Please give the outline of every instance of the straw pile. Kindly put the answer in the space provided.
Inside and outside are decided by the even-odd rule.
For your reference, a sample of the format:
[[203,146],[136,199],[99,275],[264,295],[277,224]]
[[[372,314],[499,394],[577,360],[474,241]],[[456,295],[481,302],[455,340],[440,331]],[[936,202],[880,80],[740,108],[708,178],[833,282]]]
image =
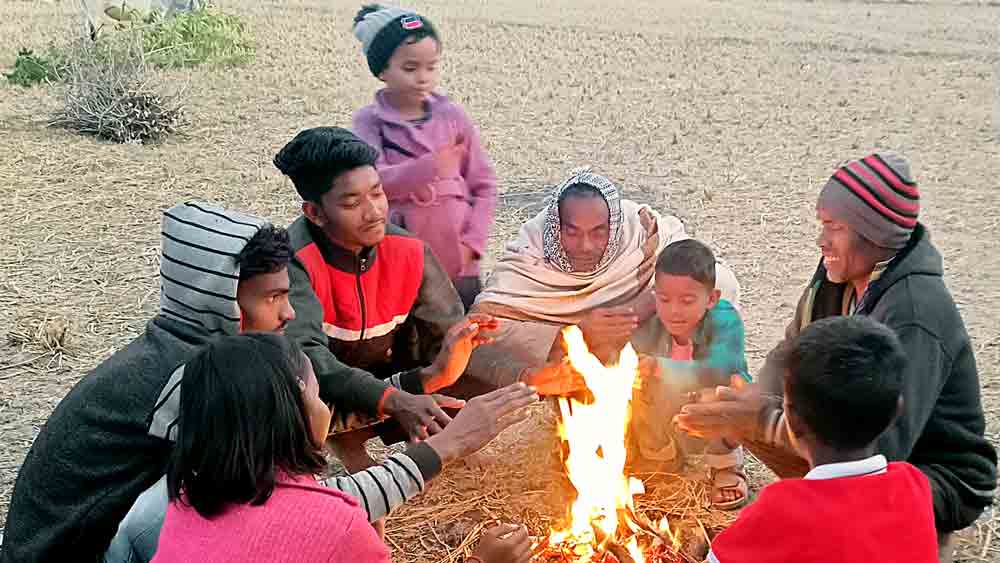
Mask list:
[[[555,427],[555,414],[547,404],[533,407],[529,420],[509,430],[492,444],[469,460],[451,465],[431,484],[426,493],[405,506],[389,518],[386,527],[387,542],[393,551],[394,561],[405,563],[458,563],[471,553],[484,529],[501,522],[525,525],[533,537],[540,541],[563,523],[575,493],[565,474],[560,455],[560,446]],[[701,480],[704,471],[681,475],[660,475],[646,481],[647,493],[636,498],[637,512],[654,522],[666,515],[673,530],[681,530],[685,550],[703,553],[708,539],[731,523],[736,514],[711,509],[707,484]]]

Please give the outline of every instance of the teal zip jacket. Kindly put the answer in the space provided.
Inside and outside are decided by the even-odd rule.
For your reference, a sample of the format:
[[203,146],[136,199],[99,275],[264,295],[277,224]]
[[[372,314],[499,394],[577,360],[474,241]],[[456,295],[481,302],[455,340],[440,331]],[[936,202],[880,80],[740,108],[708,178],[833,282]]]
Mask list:
[[632,339],[633,345],[638,352],[656,357],[671,385],[691,389],[727,385],[731,375],[738,374],[748,382],[751,378],[745,356],[745,328],[740,314],[732,304],[726,300],[722,300],[705,315],[692,337],[694,346],[693,361],[676,361],[669,358],[673,340],[657,316],[653,316],[636,332]]

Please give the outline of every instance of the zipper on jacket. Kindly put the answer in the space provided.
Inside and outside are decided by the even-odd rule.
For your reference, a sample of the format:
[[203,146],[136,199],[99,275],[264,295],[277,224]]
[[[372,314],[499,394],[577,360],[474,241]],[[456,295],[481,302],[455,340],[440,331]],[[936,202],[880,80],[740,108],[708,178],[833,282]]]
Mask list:
[[366,306],[361,279],[361,276],[365,259],[361,259],[360,255],[355,255],[355,265],[356,287],[358,296],[360,303],[362,326],[358,342],[359,346],[364,339],[367,324],[366,315]]

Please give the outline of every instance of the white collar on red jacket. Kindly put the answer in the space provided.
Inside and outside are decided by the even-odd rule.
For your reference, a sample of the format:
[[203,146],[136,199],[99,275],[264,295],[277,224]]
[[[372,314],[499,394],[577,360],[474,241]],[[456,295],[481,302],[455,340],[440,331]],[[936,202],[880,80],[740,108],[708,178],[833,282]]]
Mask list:
[[827,464],[821,465],[814,468],[805,475],[804,479],[815,480],[822,480],[849,477],[853,477],[882,474],[887,473],[887,460],[884,455],[876,455],[865,459],[856,461]]

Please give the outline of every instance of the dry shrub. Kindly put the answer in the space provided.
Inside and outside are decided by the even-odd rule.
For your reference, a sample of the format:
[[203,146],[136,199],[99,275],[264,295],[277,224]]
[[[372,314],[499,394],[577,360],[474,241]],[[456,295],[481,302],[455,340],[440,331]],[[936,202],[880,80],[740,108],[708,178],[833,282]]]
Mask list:
[[84,41],[71,48],[67,54],[64,73],[67,82],[64,107],[50,124],[119,143],[143,143],[159,141],[176,130],[182,114],[179,96],[162,94],[148,69],[143,49],[143,39],[140,32],[124,32],[92,43]]
[[8,341],[15,346],[29,346],[40,347],[50,352],[59,352],[64,351],[70,342],[72,331],[71,323],[65,319],[58,317],[54,318],[45,318],[31,322],[26,326],[21,323],[16,323],[7,334]]

